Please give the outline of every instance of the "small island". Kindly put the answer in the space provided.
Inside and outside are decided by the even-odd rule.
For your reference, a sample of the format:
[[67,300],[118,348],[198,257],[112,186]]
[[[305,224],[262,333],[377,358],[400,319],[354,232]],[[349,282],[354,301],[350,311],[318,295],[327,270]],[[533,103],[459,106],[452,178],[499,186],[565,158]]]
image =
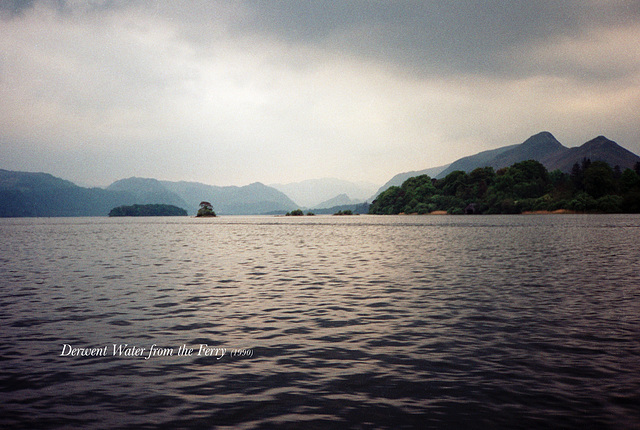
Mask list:
[[353,210],[346,209],[348,210],[340,210],[333,215],[337,216],[354,215],[352,211]]
[[187,211],[179,207],[165,204],[145,204],[143,205],[136,204],[129,206],[120,206],[112,209],[108,215],[109,217],[130,216],[188,216]]
[[[286,213],[285,216],[304,216],[304,212],[301,209],[297,209]],[[310,216],[316,215],[312,212],[309,212],[305,215]]]
[[216,217],[216,213],[214,212],[212,204],[206,201],[202,201],[200,204],[200,207],[196,215],[196,217]]

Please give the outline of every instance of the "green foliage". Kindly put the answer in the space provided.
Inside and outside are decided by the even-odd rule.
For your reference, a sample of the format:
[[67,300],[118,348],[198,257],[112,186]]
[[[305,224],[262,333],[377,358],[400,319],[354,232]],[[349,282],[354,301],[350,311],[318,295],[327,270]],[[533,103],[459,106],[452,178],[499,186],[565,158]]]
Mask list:
[[454,171],[442,179],[434,180],[425,175],[409,178],[399,187],[393,186],[381,193],[370,206],[369,214],[389,214],[410,213],[425,214],[435,211],[445,211],[450,214],[474,213],[495,214],[514,214],[531,211],[553,211],[562,209],[580,212],[601,212],[606,213],[629,212],[640,213],[640,174],[631,168],[621,172],[618,167],[612,169],[607,163],[585,159],[580,163],[576,163],[569,175],[558,170],[548,172],[540,162],[533,160],[523,161],[497,171],[490,167],[478,168],[469,173],[462,171]]
[[631,191],[640,189],[640,175],[633,170],[627,168],[622,174],[619,181],[620,183],[620,191],[623,193],[631,192]]
[[128,216],[187,216],[187,211],[181,208],[175,206],[163,204],[151,204],[141,205],[135,204],[130,206],[120,206],[112,209],[109,213],[109,217]]
[[568,209],[580,212],[586,212],[595,210],[596,206],[596,200],[586,192],[582,191],[576,194],[572,200],[568,202]]
[[353,212],[350,210],[341,210],[337,212],[333,215],[343,216],[341,215],[353,215]]
[[396,214],[401,212],[400,206],[401,202],[401,188],[396,186],[392,186],[378,196],[378,198],[370,205],[369,213],[374,214]]
[[303,216],[304,214],[304,213],[301,209],[297,209],[286,213],[286,216]]
[[618,195],[605,195],[596,200],[596,208],[598,212],[607,213],[618,213],[622,211],[623,197]]
[[600,161],[594,161],[584,172],[584,188],[586,192],[595,198],[598,198],[615,192],[615,186],[614,171],[607,163]]
[[198,217],[215,217],[216,215],[214,211],[211,203],[204,201],[200,202],[200,207],[196,215]]

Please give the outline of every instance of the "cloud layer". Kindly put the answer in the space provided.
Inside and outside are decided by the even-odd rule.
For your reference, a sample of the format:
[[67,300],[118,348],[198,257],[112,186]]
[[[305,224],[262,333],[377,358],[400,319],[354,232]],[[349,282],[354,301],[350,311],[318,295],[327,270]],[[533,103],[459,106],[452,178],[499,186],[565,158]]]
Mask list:
[[639,154],[637,113],[640,107],[640,7],[636,1],[522,1],[416,2],[182,1],[52,1],[7,1],[0,6],[0,168],[49,172],[84,184],[103,185],[126,176],[147,176],[173,180],[194,180],[212,184],[283,183],[318,177],[333,177],[382,183],[398,172],[433,167],[482,150],[520,142],[541,130],[550,130],[563,144],[574,147],[601,133]]

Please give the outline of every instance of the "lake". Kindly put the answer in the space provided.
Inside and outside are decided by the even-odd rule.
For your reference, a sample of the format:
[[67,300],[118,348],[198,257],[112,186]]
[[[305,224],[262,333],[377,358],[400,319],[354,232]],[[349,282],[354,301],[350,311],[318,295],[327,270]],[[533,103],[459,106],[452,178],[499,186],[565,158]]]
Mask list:
[[598,428],[625,429],[640,428],[640,215],[521,215],[517,216],[349,216],[174,218],[60,218],[0,219],[0,428],[381,428]]

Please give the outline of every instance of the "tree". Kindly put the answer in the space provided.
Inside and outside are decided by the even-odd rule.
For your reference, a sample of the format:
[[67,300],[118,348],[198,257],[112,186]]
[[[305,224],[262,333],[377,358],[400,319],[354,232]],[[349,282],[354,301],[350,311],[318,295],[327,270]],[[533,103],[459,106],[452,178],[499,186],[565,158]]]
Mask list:
[[606,162],[600,161],[593,161],[584,171],[584,187],[586,192],[597,199],[601,197],[614,192],[615,188],[614,171]]
[[477,168],[470,173],[468,177],[470,185],[473,187],[472,193],[475,198],[478,199],[484,198],[488,190],[488,187],[494,183],[496,176],[494,169],[491,167],[486,167],[482,168]]
[[630,169],[625,169],[621,176],[620,181],[620,186],[622,193],[627,193],[637,189],[640,191],[640,177],[634,170]]
[[198,211],[196,216],[199,217],[215,217],[216,215],[213,209],[212,204],[206,201],[202,201],[200,204],[200,207]]
[[622,172],[601,161],[591,161],[585,158],[581,163],[576,163],[570,175],[558,170],[550,172],[538,161],[528,160],[494,171],[491,167],[479,168],[468,174],[462,171],[456,171],[439,180],[432,180],[427,176],[418,176],[406,180],[401,187],[393,186],[380,194],[370,207],[370,214],[418,213],[424,214],[437,210],[444,210],[451,214],[472,212],[478,214],[513,214],[527,211],[552,211],[567,209],[582,212],[616,213],[621,212],[640,212],[640,175],[630,168]]
[[437,181],[436,186],[438,189],[442,191],[441,194],[452,196],[459,194],[466,185],[467,179],[467,174],[463,171],[458,170],[450,173],[444,178]]
[[513,192],[516,199],[521,198],[536,198],[540,197],[548,192],[549,176],[545,167],[539,162],[535,160],[527,160],[510,166],[506,174],[512,177],[514,181]]

